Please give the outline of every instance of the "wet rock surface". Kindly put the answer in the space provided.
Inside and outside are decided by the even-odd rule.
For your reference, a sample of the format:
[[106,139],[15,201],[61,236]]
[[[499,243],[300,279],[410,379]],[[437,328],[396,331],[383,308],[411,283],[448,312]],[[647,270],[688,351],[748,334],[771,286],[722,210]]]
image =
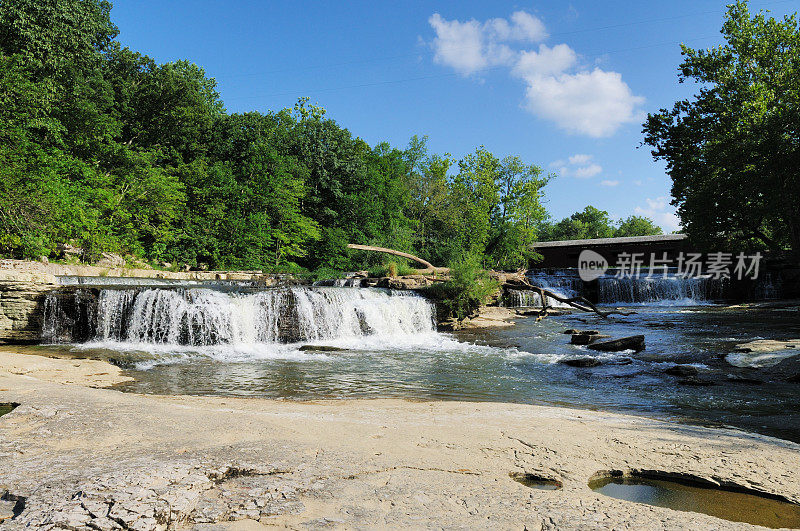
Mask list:
[[573,367],[586,368],[599,366],[603,363],[599,360],[590,356],[585,356],[585,357],[565,359],[560,362],[564,364]]
[[[624,415],[518,404],[357,400],[301,402],[205,397],[144,396],[82,386],[73,360],[48,360],[54,364],[65,363],[76,383],[68,386],[44,372],[19,375],[4,370],[6,358],[0,357],[0,401],[22,404],[0,419],[0,468],[8,498],[25,506],[2,525],[4,529],[220,529],[243,525],[272,525],[291,528],[422,528],[576,529],[599,528],[662,529],[742,529],[744,525],[703,515],[636,504],[597,495],[587,487],[588,479],[603,470],[656,470],[702,478],[717,484],[736,485],[800,501],[800,473],[796,466],[800,445],[737,431],[681,425]],[[560,490],[534,490],[512,479],[519,476],[549,478],[563,486]]]
[[676,376],[681,376],[685,377],[690,376],[695,376],[699,373],[699,369],[691,365],[683,364],[679,364],[668,368],[663,372],[666,374]]
[[645,349],[645,335],[636,335],[634,336],[626,337],[613,340],[590,344],[588,348],[593,350],[604,351],[612,351],[614,352],[627,350],[631,350],[638,352]]

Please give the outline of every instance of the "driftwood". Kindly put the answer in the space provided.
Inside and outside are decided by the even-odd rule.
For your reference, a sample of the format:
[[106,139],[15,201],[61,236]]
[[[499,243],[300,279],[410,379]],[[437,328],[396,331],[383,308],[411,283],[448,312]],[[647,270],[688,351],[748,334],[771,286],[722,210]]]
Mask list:
[[568,305],[579,310],[587,312],[593,312],[605,319],[612,315],[616,315],[629,316],[637,312],[624,312],[617,310],[605,311],[601,310],[584,297],[577,297],[567,298],[556,294],[546,289],[532,284],[525,279],[518,283],[510,284],[510,288],[525,291],[532,291],[539,294],[542,307],[536,320],[540,320],[548,315],[548,297]]
[[379,252],[398,256],[412,260],[424,266],[423,272],[448,273],[450,268],[442,267],[438,267],[434,266],[429,262],[414,255],[407,253],[387,248],[355,244],[348,244],[347,247],[351,249],[367,251]]

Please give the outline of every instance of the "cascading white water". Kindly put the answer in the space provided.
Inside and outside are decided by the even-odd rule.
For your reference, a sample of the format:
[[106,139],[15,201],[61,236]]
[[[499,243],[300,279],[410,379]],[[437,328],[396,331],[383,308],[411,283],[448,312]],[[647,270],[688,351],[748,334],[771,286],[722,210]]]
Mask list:
[[[636,303],[695,304],[723,297],[724,281],[720,279],[702,278],[685,278],[672,272],[665,276],[660,274],[647,277],[645,272],[642,276],[618,278],[613,271],[597,279],[597,298],[599,303],[614,304]],[[547,272],[541,271],[532,271],[528,277],[533,284],[550,290],[566,297],[586,296],[584,284],[575,270],[552,270]],[[539,305],[537,294],[525,294],[517,295],[512,293],[509,297],[514,305]]]
[[[435,332],[433,305],[427,300],[412,293],[373,289],[323,288],[264,289],[256,292],[224,292],[208,289],[104,289],[99,291],[92,323],[85,323],[83,327],[95,330],[91,339],[99,341],[155,344],[209,346],[207,345],[270,343],[328,339],[342,339],[372,336],[384,337]],[[60,321],[73,325],[80,316],[67,316],[59,307],[57,298],[48,304],[49,312],[45,317],[45,341],[68,341],[72,339]]]
[[707,278],[688,278],[677,275],[660,275],[619,278],[610,275],[598,278],[598,285],[599,303],[645,303],[668,302],[673,301],[692,304],[710,300],[722,296],[722,280]]
[[[553,274],[535,273],[528,276],[533,285],[546,289],[556,294],[565,298],[570,298],[575,297],[579,294],[581,287],[581,280],[574,275],[569,273],[561,274]],[[539,294],[531,291],[515,290],[511,289],[506,291],[506,295],[503,302],[506,307],[527,307],[529,306],[540,307],[541,303]],[[548,297],[548,305],[555,308],[562,307],[569,307],[569,305]]]

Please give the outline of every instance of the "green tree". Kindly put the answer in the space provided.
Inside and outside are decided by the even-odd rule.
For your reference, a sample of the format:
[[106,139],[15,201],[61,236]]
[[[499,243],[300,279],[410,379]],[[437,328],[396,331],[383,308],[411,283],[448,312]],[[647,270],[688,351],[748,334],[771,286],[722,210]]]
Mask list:
[[800,34],[796,14],[777,20],[760,13],[751,17],[746,2],[741,0],[729,6],[722,29],[726,44],[707,50],[697,50],[681,45],[684,59],[679,68],[679,81],[693,80],[699,84],[698,94],[689,99],[678,101],[671,110],[663,109],[649,116],[644,126],[645,142],[653,147],[653,158],[666,161],[667,170],[673,181],[672,194],[684,229],[696,243],[729,250],[735,246],[768,247],[774,249],[790,248],[800,253],[800,119]]
[[614,237],[624,237],[641,236],[658,235],[662,234],[662,229],[658,226],[649,218],[641,216],[632,215],[627,218],[620,221],[614,232]]

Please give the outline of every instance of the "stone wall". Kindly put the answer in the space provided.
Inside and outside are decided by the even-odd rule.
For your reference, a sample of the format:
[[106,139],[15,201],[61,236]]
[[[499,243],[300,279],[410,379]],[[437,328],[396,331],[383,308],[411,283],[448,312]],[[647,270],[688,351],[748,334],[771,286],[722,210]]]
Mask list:
[[33,343],[39,341],[43,316],[44,302],[46,293],[57,287],[55,277],[44,273],[25,273],[0,270],[0,344],[19,343]]

